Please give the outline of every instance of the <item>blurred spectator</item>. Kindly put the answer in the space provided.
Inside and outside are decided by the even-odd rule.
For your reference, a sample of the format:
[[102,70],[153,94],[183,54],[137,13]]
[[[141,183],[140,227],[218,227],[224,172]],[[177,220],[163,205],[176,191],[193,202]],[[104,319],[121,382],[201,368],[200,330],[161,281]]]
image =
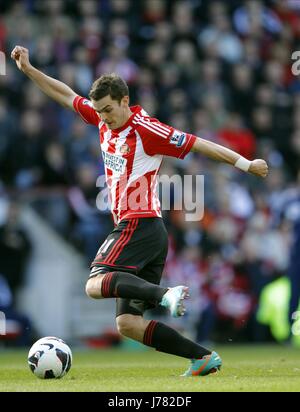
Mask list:
[[0,311],[5,314],[5,335],[0,335],[0,343],[4,342],[5,346],[22,346],[27,347],[32,344],[34,338],[34,334],[30,320],[24,315],[15,310],[13,306],[13,302],[12,293],[10,289],[9,285],[5,277],[0,274]]
[[233,18],[234,23],[235,27],[239,34],[246,36],[261,36],[266,32],[272,34],[278,34],[281,30],[282,26],[280,20],[276,14],[269,8],[265,5],[263,1],[257,0],[245,0],[243,6],[239,7],[235,12]]
[[50,187],[56,186],[67,185],[68,181],[66,160],[64,147],[60,143],[52,141],[45,148],[43,154],[42,162],[41,179],[41,184]]
[[294,319],[293,315],[298,309],[300,297],[300,260],[299,256],[300,240],[300,199],[298,205],[298,212],[299,216],[295,221],[293,231],[293,237],[292,248],[290,258],[290,263],[288,273],[291,283],[291,295],[289,307],[289,320],[292,325]]
[[23,284],[27,261],[29,257],[31,249],[31,243],[25,231],[20,222],[20,205],[15,201],[13,200],[9,202],[5,220],[0,227],[0,273],[4,276],[7,281],[12,294],[12,301],[15,297],[16,293],[22,284]]
[[300,129],[296,129],[293,133],[291,137],[291,141],[290,145],[287,149],[289,153],[289,158],[290,162],[289,165],[294,173],[295,174],[297,173],[299,168],[300,162]]
[[249,66],[243,63],[235,65],[232,72],[231,87],[231,102],[233,110],[242,114],[243,118],[247,119],[252,109],[254,97],[253,94],[253,72]]
[[211,54],[211,49],[215,49],[216,55],[221,58],[225,61],[229,63],[237,63],[242,60],[243,54],[243,49],[241,41],[235,33],[231,30],[231,26],[229,18],[226,14],[220,13],[215,13],[212,17],[211,21],[211,25],[205,28],[200,34],[198,38],[199,43],[203,47],[206,54]]
[[292,324],[294,319],[292,316],[298,309],[300,297],[300,262],[299,258],[300,236],[300,192],[299,188],[300,178],[300,173],[298,173],[298,185],[290,189],[285,191],[285,195],[282,204],[278,207],[279,213],[281,213],[282,218],[286,220],[292,228],[292,232],[289,246],[290,252],[288,269],[287,273],[291,283],[291,292],[288,315],[290,324]]
[[221,68],[217,60],[213,59],[205,59],[202,64],[201,70],[197,76],[199,81],[190,89],[190,95],[194,100],[196,102],[203,102],[206,100],[206,96],[215,94],[221,97],[223,102],[228,104],[229,98],[229,92],[228,88],[224,84],[221,79]]
[[251,131],[247,129],[243,126],[241,116],[237,113],[231,113],[226,122],[223,128],[217,132],[221,144],[239,153],[243,156],[249,159],[253,159],[256,151],[256,146],[255,137]]
[[38,184],[41,178],[41,162],[44,143],[45,145],[45,135],[42,129],[43,126],[41,117],[37,111],[31,110],[26,110],[22,115],[20,122],[21,129],[19,133],[15,144],[10,148],[11,154],[12,169],[15,170],[15,185],[21,189],[27,189]]
[[[95,203],[98,193],[97,188],[95,184],[97,177],[95,168],[88,164],[81,164],[77,169],[78,186],[69,188],[68,197],[74,218],[74,227],[72,235],[73,239],[83,251],[89,263],[94,258],[100,245],[102,244],[113,225],[110,219],[104,213],[100,214],[96,207]],[[102,186],[100,189],[103,190]]]
[[289,0],[283,1],[275,0],[275,10],[281,21],[291,28],[292,34],[296,39],[300,39],[300,25],[299,4],[297,1]]
[[143,13],[143,18],[144,22],[145,22],[152,25],[161,21],[165,20],[166,16],[166,2],[162,0],[157,0],[153,1],[151,0],[147,0],[144,2]]
[[138,69],[134,62],[126,56],[126,52],[123,48],[116,45],[111,45],[108,50],[107,57],[103,59],[99,64],[96,69],[96,76],[99,77],[103,74],[110,73],[114,72],[123,78],[129,85],[136,80]]

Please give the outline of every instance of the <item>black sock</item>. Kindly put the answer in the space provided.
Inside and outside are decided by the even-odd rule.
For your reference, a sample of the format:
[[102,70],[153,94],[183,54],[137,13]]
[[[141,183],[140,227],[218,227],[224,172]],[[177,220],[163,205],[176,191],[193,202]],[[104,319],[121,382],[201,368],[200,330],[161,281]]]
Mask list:
[[193,359],[199,359],[206,355],[212,354],[211,352],[192,341],[186,338],[181,335],[175,330],[159,322],[151,321],[147,327],[145,331],[143,342],[145,345],[153,347],[158,351],[179,356],[186,358]]
[[103,298],[116,297],[134,299],[157,302],[159,303],[162,299],[163,296],[167,291],[169,289],[158,286],[129,273],[123,272],[107,272],[102,280],[101,293]]

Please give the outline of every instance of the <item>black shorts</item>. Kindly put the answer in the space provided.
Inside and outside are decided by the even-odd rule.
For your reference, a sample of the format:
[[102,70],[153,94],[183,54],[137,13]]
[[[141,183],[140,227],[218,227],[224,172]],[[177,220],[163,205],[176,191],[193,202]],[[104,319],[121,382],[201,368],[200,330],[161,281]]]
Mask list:
[[[168,235],[164,224],[161,218],[136,218],[122,221],[108,236],[100,248],[95,259],[91,264],[91,268],[96,266],[102,268],[107,271],[114,271],[131,273],[149,282],[156,284],[160,283],[164,267],[168,249]],[[117,298],[117,303],[116,316],[123,314],[143,315],[144,311],[155,307],[152,303],[135,299],[129,299]]]

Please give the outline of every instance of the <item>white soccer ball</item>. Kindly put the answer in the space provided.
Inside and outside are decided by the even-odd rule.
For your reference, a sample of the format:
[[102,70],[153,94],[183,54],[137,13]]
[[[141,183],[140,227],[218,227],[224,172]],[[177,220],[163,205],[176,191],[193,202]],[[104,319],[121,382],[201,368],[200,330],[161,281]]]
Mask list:
[[35,342],[31,348],[28,355],[28,363],[31,370],[36,377],[43,379],[51,379],[60,378],[67,374],[71,367],[72,363],[72,353],[68,345],[61,339],[54,337],[44,337]]

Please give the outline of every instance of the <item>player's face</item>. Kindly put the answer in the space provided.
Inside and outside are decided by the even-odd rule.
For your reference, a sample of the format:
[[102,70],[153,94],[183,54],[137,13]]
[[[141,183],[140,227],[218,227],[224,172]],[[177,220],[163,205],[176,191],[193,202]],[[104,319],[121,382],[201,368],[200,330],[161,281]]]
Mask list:
[[105,122],[109,129],[113,130],[122,127],[126,123],[128,119],[129,101],[129,97],[127,96],[123,97],[121,101],[113,100],[110,95],[109,95],[97,101],[92,100],[92,104],[95,110],[102,121]]

